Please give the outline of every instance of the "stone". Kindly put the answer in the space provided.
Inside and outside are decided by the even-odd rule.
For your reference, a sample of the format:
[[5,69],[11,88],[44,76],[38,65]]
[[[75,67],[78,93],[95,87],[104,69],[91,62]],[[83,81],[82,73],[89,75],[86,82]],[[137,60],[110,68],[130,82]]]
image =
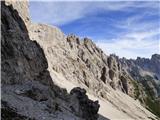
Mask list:
[[[84,89],[82,89],[78,87],[77,87],[73,89],[72,89],[70,93],[71,94],[73,98],[71,99],[73,102],[71,106],[71,108],[75,110],[76,111],[78,116],[80,116],[86,120],[96,120],[98,117],[98,111],[100,106],[98,102],[99,101],[92,102],[94,101],[89,100],[86,94],[86,90]],[[79,105],[74,105],[77,104]]]
[[[72,120],[76,119],[81,120],[85,119],[89,120],[93,119],[94,120],[99,119],[97,113],[100,108],[100,113],[106,115],[103,117],[108,117],[106,111],[109,110],[107,105],[117,111],[116,115],[120,117],[129,116],[125,119],[147,119],[150,117],[156,118],[153,114],[149,112],[138,103],[128,96],[145,101],[146,94],[144,89],[151,88],[151,94],[153,91],[154,98],[158,99],[159,93],[159,55],[157,54],[153,55],[151,59],[138,58],[137,60],[128,60],[124,58],[120,58],[114,54],[110,55],[106,55],[91,39],[87,38],[81,39],[77,36],[73,34],[66,36],[58,27],[41,24],[31,23],[28,13],[28,5],[23,2],[15,2],[7,0],[7,2],[2,2],[2,10],[1,8],[2,16],[1,20],[2,36],[2,55],[1,53],[2,61],[2,100],[6,102],[12,110],[17,113],[17,116],[20,115],[33,119],[62,120],[60,119]],[[95,96],[100,102],[90,100],[86,94]],[[72,90],[74,86],[82,88],[76,88]],[[70,94],[66,93],[71,90]],[[67,90],[62,88],[61,87],[67,88]],[[143,106],[146,106],[144,102]]]
[[[25,26],[27,25],[25,22],[26,17],[25,10],[19,11],[19,6],[26,5],[20,2],[12,3],[14,1],[7,3],[3,1],[1,5],[2,19],[1,18],[2,36],[2,49],[1,47],[2,53],[1,55],[2,59],[2,74],[1,78],[2,82],[2,95],[1,93],[2,99],[2,120],[16,119],[27,120],[54,120],[71,119],[84,120],[88,115],[83,113],[83,116],[78,116],[79,112],[75,113],[69,106],[73,101],[68,102],[72,97],[72,95],[68,94],[66,90],[55,85],[52,79],[48,70],[48,63],[44,54],[43,50],[36,41],[31,41],[28,32],[28,27]],[[86,101],[84,106],[83,104],[83,109],[88,109],[88,105],[94,108],[96,107],[93,103],[93,101],[89,100],[85,94],[85,90],[79,91],[82,95],[80,100],[84,99]],[[98,108],[96,112],[90,113],[90,116],[97,116]],[[17,5],[18,9],[14,9]],[[81,106],[79,102],[77,106]],[[91,102],[94,105],[90,105]],[[97,118],[92,119],[97,120]]]

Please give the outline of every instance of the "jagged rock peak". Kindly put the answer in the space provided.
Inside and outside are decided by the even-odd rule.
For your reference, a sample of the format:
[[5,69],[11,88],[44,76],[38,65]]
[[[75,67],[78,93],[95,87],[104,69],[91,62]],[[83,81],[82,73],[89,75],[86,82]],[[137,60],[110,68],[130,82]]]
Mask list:
[[12,5],[14,9],[18,11],[19,16],[23,19],[24,23],[28,26],[30,22],[29,9],[29,4],[28,0],[20,0],[22,1],[14,0],[5,0],[5,3],[7,6]]
[[[28,34],[28,30],[25,25],[24,21],[18,13],[18,11],[13,8],[17,5],[13,7],[12,4],[6,6],[3,1],[1,3],[1,10],[2,16],[1,20],[2,34],[2,49],[1,47],[2,55],[1,53],[2,61],[1,77],[2,79],[1,94],[2,106],[1,111],[2,109],[2,120],[16,119],[33,120],[63,120],[61,119],[69,120],[73,119],[82,120],[88,120],[91,116],[92,120],[97,120],[98,116],[98,112],[99,106],[98,102],[93,102],[83,93],[81,91],[85,90],[78,89],[82,94],[83,95],[79,98],[77,94],[75,99],[74,94],[68,94],[66,90],[59,87],[54,84],[49,72],[47,69],[48,68],[48,64],[42,48],[40,46],[36,41],[31,41]],[[71,99],[77,100],[76,107],[80,108],[77,112],[72,108],[75,108],[74,102],[76,102]],[[72,93],[75,93],[74,88]],[[57,77],[53,79],[58,79]]]
[[[111,114],[108,116],[115,119],[119,118],[126,119],[147,119],[151,117],[155,118],[155,116],[142,107],[140,104],[128,96],[129,95],[137,99],[140,96],[138,92],[140,92],[139,87],[136,83],[132,84],[136,79],[132,75],[128,69],[133,65],[137,66],[133,60],[131,66],[129,60],[125,63],[125,68],[117,57],[105,55],[102,50],[97,47],[92,41],[87,38],[79,41],[77,36],[70,36],[66,37],[62,31],[58,28],[42,24],[36,24],[30,23],[25,31],[26,27],[23,22],[24,20],[12,18],[12,15],[7,14],[17,14],[15,17],[21,18],[12,8],[9,12],[6,6],[2,14],[7,17],[3,17],[2,22],[2,42],[3,47],[2,76],[3,82],[7,76],[11,84],[6,83],[2,89],[4,101],[8,102],[11,108],[15,108],[21,115],[26,115],[26,110],[28,117],[39,119],[56,120],[66,118],[67,120],[74,119],[79,119],[88,118],[84,114],[92,116],[96,119],[99,104],[101,104],[100,108],[100,112],[106,116],[110,113],[110,109],[114,111],[115,114]],[[84,90],[78,88],[71,90],[74,86],[79,86],[86,89],[87,93],[98,97],[99,103],[88,100]],[[66,90],[54,85],[53,81],[59,85],[72,91],[71,94],[67,94]],[[135,71],[140,71],[142,67],[139,65]],[[17,32],[12,32],[15,28]],[[17,84],[20,80],[22,84]],[[27,34],[24,36],[21,32]],[[85,109],[89,108],[89,112]],[[29,38],[28,36],[27,29],[29,33]],[[31,55],[27,52],[32,52]],[[33,107],[33,104],[38,105]],[[32,108],[29,111],[28,108]],[[57,116],[55,118],[55,112]],[[81,104],[86,103],[88,104]]]
[[160,54],[153,54],[151,58],[153,60],[160,60]]

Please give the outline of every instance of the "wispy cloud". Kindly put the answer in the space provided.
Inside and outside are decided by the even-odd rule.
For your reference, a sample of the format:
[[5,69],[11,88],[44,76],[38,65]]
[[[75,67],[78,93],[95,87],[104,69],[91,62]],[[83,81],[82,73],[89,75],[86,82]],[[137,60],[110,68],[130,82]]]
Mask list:
[[159,53],[159,42],[157,41],[131,41],[130,39],[126,39],[124,40],[115,40],[112,42],[108,43],[104,42],[103,44],[103,42],[99,42],[99,44],[97,41],[97,44],[105,53],[109,55],[109,54],[114,53],[119,56],[121,57],[132,58],[137,58],[138,56],[141,57],[150,58],[152,54],[157,53]]
[[[32,20],[36,22],[47,23],[56,25],[60,25],[65,24],[80,18],[84,16],[86,11],[85,9],[87,5],[88,4],[80,4],[79,2],[73,3],[75,2],[30,2],[30,6],[31,16]],[[80,6],[82,7],[79,7]]]
[[59,2],[50,0],[46,2],[45,2],[42,0],[41,2],[31,1],[30,0],[30,5],[31,17],[33,21],[44,23],[51,23],[55,25],[61,25],[66,24],[73,21],[84,17],[91,13],[95,13],[99,10],[102,9],[106,11],[107,12],[112,11],[116,11],[125,10],[129,11],[131,7],[151,7],[156,8],[157,6],[157,4],[153,2],[151,6],[151,3],[147,3],[131,2],[108,2],[104,1],[98,2],[97,1],[93,2],[73,2],[75,1],[67,2],[63,1]]
[[[135,5],[134,9],[135,8],[147,8],[147,10],[142,11],[138,12],[135,14],[128,17],[126,17],[125,21],[114,21],[114,26],[117,28],[123,29],[123,33],[117,33],[118,35],[114,39],[110,40],[97,40],[97,45],[101,48],[107,53],[105,54],[115,53],[121,57],[134,58],[138,57],[136,56],[145,57],[151,57],[151,55],[155,53],[159,53],[160,55],[160,21],[159,23],[160,17],[160,8],[157,6],[158,4],[151,3],[145,2],[145,4]],[[148,17],[152,18],[150,19],[152,20],[148,20]],[[155,15],[157,17],[158,15],[158,18],[155,19]]]
[[123,2],[117,1],[107,2],[103,1],[99,2],[95,1],[89,2],[89,0],[86,2],[51,2],[50,0],[47,2],[35,2],[31,1],[30,4],[31,17],[33,21],[43,23],[61,26],[60,27],[67,33],[71,32],[80,35],[80,37],[85,35],[86,37],[90,36],[97,44],[101,48],[107,53],[105,54],[115,53],[121,57],[134,58],[138,56],[145,57],[150,57],[154,53],[160,53],[160,10],[159,6],[160,2],[158,1],[153,1],[147,2],[146,0],[138,2],[134,0],[132,1],[127,1]]
[[97,41],[96,44],[107,54],[115,53],[116,54],[121,57],[132,58],[137,58],[137,56],[150,58],[152,54],[156,53],[160,53],[160,41],[158,39],[154,39],[155,36],[160,36],[160,32],[158,31],[151,31],[149,32],[140,32],[142,33],[137,32],[131,33],[127,33],[118,38],[109,41],[103,40]]

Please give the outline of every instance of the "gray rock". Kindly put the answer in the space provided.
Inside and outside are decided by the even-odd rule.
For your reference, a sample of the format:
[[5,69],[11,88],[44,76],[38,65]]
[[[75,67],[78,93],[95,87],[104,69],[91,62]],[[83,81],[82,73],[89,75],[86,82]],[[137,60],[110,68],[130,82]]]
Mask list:
[[[87,114],[83,114],[83,116],[78,116],[80,111],[75,112],[70,108],[70,104],[74,101],[69,101],[72,97],[72,95],[68,94],[66,90],[59,87],[54,84],[49,72],[47,69],[48,68],[48,64],[44,54],[43,50],[36,41],[30,41],[28,34],[28,30],[24,21],[19,14],[18,11],[12,7],[17,5],[10,4],[7,6],[5,2],[1,2],[1,9],[2,17],[1,21],[2,33],[2,49],[1,47],[2,53],[1,55],[2,59],[2,77],[1,75],[2,81],[2,120],[18,119],[25,120],[70,120],[83,120],[88,118]],[[87,109],[90,107],[96,108],[94,107],[93,101],[89,100],[85,94],[81,99],[85,99],[87,102],[83,105],[83,109]],[[98,108],[96,112],[90,113],[89,116],[97,116]],[[78,106],[80,106],[80,103],[78,101]],[[95,118],[92,120],[96,120],[97,118],[93,117]],[[92,103],[93,105],[89,104]]]
[[87,120],[96,120],[98,117],[98,112],[100,105],[99,106],[98,101],[92,102],[94,101],[89,100],[86,94],[86,90],[84,89],[82,89],[78,87],[73,89],[72,89],[70,93],[71,94],[73,98],[70,100],[73,102],[71,106],[70,106],[73,110],[74,111],[75,111],[77,115]]
[[[139,58],[136,60],[121,59],[115,55],[108,56],[88,38],[81,39],[74,35],[65,36],[61,30],[56,27],[40,24],[32,24],[28,15],[28,6],[23,2],[15,2],[8,0],[6,5],[2,4],[2,26],[2,92],[2,98],[11,108],[16,109],[17,113],[29,118],[53,120],[66,119],[90,119],[90,118],[97,119],[97,113],[99,106],[97,102],[90,101],[85,94],[85,90],[78,88],[71,91],[71,94],[67,94],[66,90],[54,85],[53,81],[56,80],[54,73],[61,74],[68,81],[78,86],[82,86],[91,94],[109,101],[114,104],[118,104],[117,100],[112,101],[112,96],[107,95],[118,89],[136,99],[143,98],[147,96],[144,91],[145,86],[149,87],[155,96],[158,97],[159,89],[159,55],[153,55],[151,59],[145,59]],[[150,80],[144,75],[148,75],[149,72]],[[132,111],[128,110],[131,116]],[[115,97],[119,95],[115,93]],[[144,82],[137,82],[142,80]],[[120,109],[126,109],[121,107]],[[81,103],[85,102],[85,104]]]

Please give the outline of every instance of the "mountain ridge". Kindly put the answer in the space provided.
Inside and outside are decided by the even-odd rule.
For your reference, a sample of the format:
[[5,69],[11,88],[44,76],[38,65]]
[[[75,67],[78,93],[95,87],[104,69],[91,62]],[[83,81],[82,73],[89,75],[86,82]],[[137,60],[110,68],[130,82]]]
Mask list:
[[[61,41],[54,39],[57,38],[47,40],[41,36],[41,38],[34,37],[39,35],[32,35],[33,33],[29,34],[32,38],[38,40],[41,45],[44,49],[46,56],[48,56],[48,60],[50,65],[50,72],[54,71],[62,73],[65,77],[66,79],[73,80],[72,82],[76,84],[75,81],[77,82],[78,81],[78,84],[82,82],[82,86],[80,87],[84,87],[86,90],[88,86],[91,86],[89,90],[88,91],[96,90],[99,88],[95,88],[93,85],[95,84],[97,87],[98,82],[97,83],[93,83],[94,82],[98,81],[97,80],[92,80],[92,82],[87,80],[82,80],[84,79],[82,78],[87,76],[85,72],[86,69],[90,69],[90,71],[92,75],[89,76],[93,77],[94,75],[92,74],[99,76],[101,82],[103,81],[104,82],[99,84],[103,86],[103,83],[105,83],[107,77],[109,78],[110,76],[113,80],[112,76],[113,78],[114,74],[111,69],[110,72],[109,76],[106,77],[106,76],[101,74],[101,70],[105,72],[106,71],[105,68],[100,70],[97,70],[100,72],[97,74],[96,75],[94,70],[98,68],[92,68],[92,64],[95,67],[94,63],[90,63],[90,60],[97,62],[93,58],[93,56],[94,52],[96,54],[95,57],[102,57],[100,61],[101,63],[99,64],[108,64],[107,61],[107,57],[103,52],[102,50],[96,47],[94,46],[96,46],[92,41],[87,38],[84,38],[84,40],[80,40],[77,36],[73,35],[71,35],[64,37]],[[78,77],[78,76],[76,76],[76,71],[73,71],[79,66],[80,69],[85,69],[84,71],[78,72],[78,75],[80,75],[79,78],[72,78],[74,76]],[[116,62],[116,60],[113,56],[109,57],[111,64],[110,62],[110,68],[111,68],[115,65],[111,65],[112,63]],[[96,92],[96,95],[101,96],[105,96],[105,93],[102,89],[101,93],[98,89],[98,95]],[[44,41],[50,42],[48,41],[53,41],[52,40],[55,42],[53,44],[52,42],[48,45],[51,46],[49,51],[48,52],[47,45],[48,44]],[[38,29],[43,33],[49,31],[45,31],[45,28],[40,27],[42,28]],[[77,66],[75,66],[71,71],[67,66],[73,67],[74,61]],[[131,87],[130,92],[131,96],[133,96],[133,91]],[[55,51],[58,47],[62,53]],[[77,61],[82,62],[81,66],[77,65],[80,63],[76,63]],[[111,82],[110,84],[113,88],[115,84]],[[90,56],[91,55],[87,55],[91,53],[92,57],[90,58],[85,57],[88,56]],[[39,28],[37,25],[34,27],[35,29]],[[31,27],[32,29],[31,33],[34,31],[33,27]],[[56,61],[55,60],[54,56],[57,56]],[[63,56],[64,57],[66,56],[65,60],[63,60]],[[125,83],[121,85],[125,87]],[[60,59],[58,59],[58,57],[60,54]],[[84,53],[88,53],[87,54],[86,56],[84,54]],[[70,72],[69,75],[66,71]],[[62,44],[62,46],[59,46],[59,44]],[[81,79],[81,81],[79,81],[79,79],[80,77]],[[69,69],[69,70],[64,71],[66,70],[64,69]],[[96,79],[94,78],[89,78],[91,79]],[[63,39],[63,43],[61,43],[62,41]],[[101,75],[103,76],[100,77],[100,74]],[[81,75],[79,74],[84,73]],[[54,33],[55,35],[57,34],[55,33]],[[61,33],[63,34],[62,36],[65,34]],[[83,51],[84,49],[85,51],[85,52]],[[123,91],[127,92],[124,90],[123,90]],[[63,48],[62,50],[60,49]],[[49,52],[50,51],[51,51],[51,53]],[[51,54],[53,55],[48,55]],[[62,63],[60,62],[63,61]],[[78,58],[77,56],[78,54]],[[69,58],[69,62],[68,60]],[[85,66],[84,64],[85,62]],[[104,81],[103,79],[104,77]]]
[[[99,113],[108,119],[146,119],[159,119],[143,107],[141,105],[138,100],[136,102],[134,99],[142,98],[142,103],[145,107],[145,100],[146,94],[143,88],[143,83],[142,86],[138,83],[130,72],[132,72],[125,68],[125,65],[128,66],[127,59],[124,63],[115,56],[113,55],[107,56],[101,49],[97,47],[95,43],[91,40],[87,38],[80,40],[77,36],[73,35],[65,36],[63,32],[59,28],[46,25],[42,24],[35,24],[30,21],[26,21],[26,26],[29,33],[28,38],[31,44],[33,42],[39,45],[44,53],[44,57],[43,58],[37,58],[43,56],[43,55],[39,55],[35,56],[33,51],[30,52],[33,53],[33,56],[28,56],[29,62],[31,62],[30,66],[34,68],[34,64],[37,63],[44,65],[45,69],[39,72],[42,68],[37,66],[33,72],[34,73],[40,74],[37,79],[40,83],[33,82],[22,85],[25,89],[29,89],[28,87],[31,83],[33,87],[40,86],[41,90],[43,88],[47,89],[47,87],[44,87],[43,84],[47,85],[52,86],[52,82],[61,88],[58,88],[53,85],[54,90],[59,96],[58,91],[61,95],[58,98],[57,103],[61,108],[65,106],[60,104],[61,100],[67,107],[65,107],[73,112],[69,112],[69,116],[76,117],[73,113],[74,113],[72,110],[63,99],[66,99],[65,95],[68,90],[68,92],[72,91],[71,89],[75,87],[80,87],[86,89],[87,95],[94,100],[98,99],[100,104]],[[93,106],[95,106],[95,116],[97,116],[96,113],[98,107],[97,102],[93,102]],[[65,113],[66,111],[62,108],[62,117],[67,120]],[[44,94],[40,95],[37,91],[38,97],[33,99],[39,99],[39,97],[43,96],[42,98],[45,99]],[[83,117],[82,111],[76,113]],[[50,74],[50,79],[45,77],[48,74]],[[16,92],[16,94],[21,94],[21,90]],[[8,93],[6,88],[4,86],[3,90]],[[80,104],[74,103],[70,104],[74,104],[73,107]],[[60,90],[62,87],[67,89],[67,91],[63,90],[64,89]],[[21,65],[19,69],[25,70]],[[85,92],[80,90],[80,94]],[[36,77],[30,77],[31,80]],[[14,105],[12,100],[10,104]],[[42,59],[41,63],[37,62]],[[8,101],[7,97],[3,98]],[[142,76],[141,74],[137,74],[138,76]],[[36,58],[37,61],[32,61]],[[156,94],[152,99],[155,99]],[[17,107],[18,110],[22,108]],[[1,22],[5,24],[7,22]],[[21,74],[25,76],[25,73]],[[15,91],[12,88],[11,91]],[[31,89],[32,93],[34,89]],[[84,94],[82,96],[86,98]],[[15,35],[12,33],[13,37]],[[25,51],[27,55],[29,54]],[[2,78],[7,78],[6,76]],[[37,117],[42,117],[41,115]],[[138,70],[140,70],[138,66]],[[41,86],[41,82],[43,83]],[[30,117],[32,116],[30,113]],[[85,118],[89,120],[89,118]],[[101,120],[102,118],[98,118]],[[59,92],[64,91],[66,92]],[[16,5],[13,6],[16,7]]]
[[2,34],[2,55],[1,53],[2,60],[1,67],[2,65],[1,74],[2,72],[1,87],[1,114],[2,120],[16,120],[14,119],[21,120],[61,120],[65,118],[67,120],[75,120],[73,119],[82,120],[88,120],[86,119],[96,120],[99,115],[97,114],[99,107],[98,101],[93,101],[89,99],[87,95],[85,90],[77,87],[72,89],[70,93],[67,93],[66,89],[63,89],[55,85],[53,82],[49,72],[47,69],[48,67],[48,63],[42,48],[40,46],[36,41],[31,41],[29,38],[28,31],[24,21],[23,20],[17,10],[14,9],[17,3],[20,7],[26,4],[18,1],[13,7],[12,4],[6,5],[4,0],[1,3],[1,8],[2,16],[1,20]]

